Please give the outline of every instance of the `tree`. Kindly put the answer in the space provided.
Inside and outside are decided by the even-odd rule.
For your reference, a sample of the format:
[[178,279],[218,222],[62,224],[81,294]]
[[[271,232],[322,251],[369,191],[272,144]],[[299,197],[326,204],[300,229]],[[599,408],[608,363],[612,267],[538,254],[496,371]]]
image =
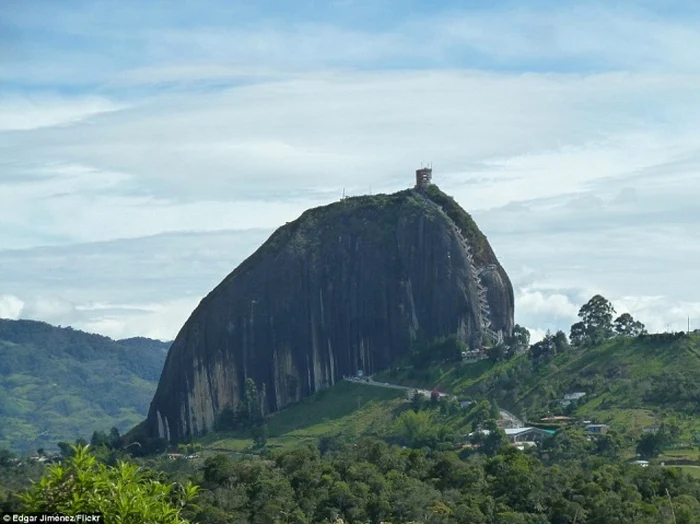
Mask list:
[[560,354],[570,350],[570,345],[565,333],[559,329],[552,337],[552,342],[554,349],[555,354]]
[[552,358],[556,355],[570,350],[570,346],[566,336],[563,332],[559,330],[553,335],[549,330],[542,340],[532,345],[530,349],[530,356],[535,360],[546,361]]
[[593,448],[593,444],[589,441],[582,431],[570,428],[566,428],[559,431],[551,437],[544,440],[540,449],[542,454],[554,461],[563,461],[570,460],[581,461],[588,456]]
[[547,359],[554,356],[554,349],[552,341],[552,334],[548,331],[544,338],[531,346],[530,351],[530,357],[535,360],[540,360]]
[[571,327],[570,336],[570,340],[572,345],[578,347],[582,346],[586,340],[586,325],[582,322],[576,322]]
[[198,488],[189,483],[185,485],[170,485],[162,483],[136,466],[120,461],[115,468],[99,464],[85,446],[73,446],[73,456],[61,465],[57,464],[50,466],[46,475],[27,492],[20,496],[23,504],[23,511],[35,513],[46,512],[73,515],[81,513],[103,513],[106,523],[134,524],[145,522],[160,524],[186,524],[181,515],[183,508],[195,498]]
[[605,457],[611,460],[618,460],[621,452],[624,446],[624,444],[620,436],[615,431],[609,431],[609,432],[598,437],[595,442],[596,449],[596,453]]
[[11,465],[13,460],[16,457],[13,453],[6,449],[0,447],[0,467],[7,467]]
[[267,442],[268,432],[268,428],[267,424],[264,423],[260,424],[256,424],[252,429],[252,434],[254,442],[256,447],[261,448],[265,446]]
[[614,324],[614,328],[616,335],[624,337],[634,337],[647,333],[644,324],[636,320],[628,313],[624,313],[615,319]]
[[472,431],[475,431],[483,426],[484,423],[488,420],[491,415],[492,410],[492,406],[490,402],[486,400],[482,400],[475,406],[471,409],[469,414],[467,420],[471,422],[472,426]]
[[612,322],[615,309],[609,301],[600,295],[596,295],[580,308],[578,315],[582,322],[585,335],[584,341],[592,345],[598,345],[604,341],[612,337],[614,333]]
[[416,446],[431,445],[436,439],[436,426],[434,417],[432,412],[428,411],[421,411],[417,412],[409,411],[405,411],[395,420],[392,433],[403,444],[411,447]]
[[60,453],[63,458],[68,458],[73,456],[73,447],[70,443],[66,442],[58,442],[57,445],[59,449]]
[[644,459],[648,459],[656,457],[662,452],[665,444],[665,438],[663,432],[660,431],[656,433],[644,433],[637,443],[636,450],[637,454]]
[[416,412],[420,411],[424,404],[423,396],[417,389],[412,395],[410,401],[412,409]]
[[500,428],[498,426],[495,420],[488,420],[484,425],[484,432],[476,432],[474,443],[480,445],[481,451],[488,456],[492,457],[508,446],[508,440],[504,431]]
[[490,360],[495,363],[506,359],[507,355],[506,346],[500,343],[492,346],[488,348],[486,352]]
[[104,431],[94,431],[90,441],[90,445],[93,449],[102,446],[106,446],[108,441],[107,436]]
[[230,406],[226,406],[219,414],[215,422],[215,428],[219,431],[230,431],[236,429],[237,425],[236,411]]
[[235,473],[234,462],[229,456],[222,454],[217,454],[206,459],[204,463],[203,472],[204,480],[208,483],[215,485],[222,485],[232,477]]
[[522,326],[516,324],[513,329],[513,335],[507,339],[506,343],[513,351],[515,354],[519,351],[526,350],[530,344],[530,340],[531,336],[529,330]]
[[245,384],[245,392],[243,402],[246,414],[247,421],[252,424],[259,423],[264,418],[263,405],[263,400],[266,393],[265,383],[263,384],[260,393],[253,379],[248,377]]
[[109,434],[107,438],[107,444],[110,449],[117,449],[121,448],[122,443],[122,439],[120,435],[119,431],[116,427],[112,427]]

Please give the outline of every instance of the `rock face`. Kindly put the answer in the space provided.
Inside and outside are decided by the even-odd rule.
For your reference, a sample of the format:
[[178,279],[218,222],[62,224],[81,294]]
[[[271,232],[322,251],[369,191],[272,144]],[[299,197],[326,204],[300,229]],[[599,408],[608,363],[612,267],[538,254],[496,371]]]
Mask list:
[[512,334],[514,301],[511,283],[485,238],[465,211],[434,185],[420,190],[407,190],[395,194],[351,198],[305,212],[299,219],[278,229],[261,248],[239,266],[201,302],[180,331],[169,352],[145,426],[148,434],[177,441],[212,429],[218,412],[241,401],[247,377],[266,387],[265,410],[275,411],[362,369],[366,375],[386,368],[398,357],[406,354],[417,337],[429,339],[455,334],[472,347]]

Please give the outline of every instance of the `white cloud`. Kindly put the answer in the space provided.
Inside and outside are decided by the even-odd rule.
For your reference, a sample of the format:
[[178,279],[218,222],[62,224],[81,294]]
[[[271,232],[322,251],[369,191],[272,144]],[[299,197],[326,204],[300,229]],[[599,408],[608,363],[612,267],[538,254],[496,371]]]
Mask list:
[[191,297],[162,303],[130,306],[123,311],[116,307],[106,314],[102,309],[93,310],[93,314],[76,323],[75,327],[88,332],[100,333],[115,339],[128,338],[134,336],[144,336],[150,338],[162,340],[172,340],[199,302],[200,298]]
[[550,319],[557,319],[572,320],[576,318],[579,308],[568,296],[561,294],[549,294],[545,295],[542,291],[534,291],[527,289],[520,289],[516,299],[519,308],[525,311],[527,315],[544,317]]
[[71,322],[74,318],[75,304],[72,303],[59,297],[42,295],[44,296],[38,296],[24,302],[20,315],[21,318],[32,319],[39,319],[53,324],[64,325]]
[[[49,235],[71,242],[104,240],[188,229],[270,227],[294,219],[304,208],[335,200],[345,186],[350,194],[397,190],[410,185],[413,169],[424,159],[435,162],[437,182],[451,190],[468,209],[493,208],[512,202],[585,191],[594,183],[618,179],[661,166],[672,172],[673,163],[693,152],[700,132],[696,125],[700,102],[687,108],[681,125],[652,127],[647,123],[679,105],[670,98],[688,88],[688,78],[668,78],[663,82],[650,82],[646,76],[595,75],[584,78],[563,75],[530,76],[438,71],[433,72],[317,73],[203,94],[195,92],[145,101],[121,111],[97,115],[70,126],[0,134],[0,150],[5,163],[0,179],[12,184],[0,196],[0,221],[5,227],[3,242],[8,248],[44,244]],[[641,105],[660,98],[667,100],[662,107]],[[12,227],[22,233],[11,238]],[[474,176],[489,179],[471,183]]]
[[[409,13],[403,9],[378,31],[339,19],[276,24],[248,7],[213,2],[207,8],[128,4],[108,18],[97,8],[82,10],[46,6],[40,18],[30,5],[7,14],[26,39],[4,43],[0,78],[14,90],[0,89],[0,300],[0,315],[31,316],[121,336],[146,333],[173,336],[186,311],[262,241],[269,230],[297,217],[304,209],[336,200],[344,187],[349,194],[399,190],[412,184],[412,171],[423,161],[434,162],[436,182],[474,215],[517,287],[516,319],[540,336],[547,329],[567,329],[579,306],[598,291],[657,330],[687,314],[699,316],[695,291],[700,188],[700,78],[694,50],[700,40],[696,18],[655,13],[640,6],[564,5]],[[389,5],[373,3],[361,8],[376,15]],[[43,86],[20,94],[24,85]],[[50,36],[42,21],[52,19]]]
[[[158,3],[148,6],[123,1],[119,12],[103,7],[43,5],[39,12],[33,4],[8,10],[8,23],[30,38],[6,42],[5,49],[9,67],[0,68],[0,76],[3,80],[61,84],[141,82],[173,82],[228,78],[232,69],[268,68],[277,71],[339,67],[393,68],[407,64],[444,68],[457,67],[530,71],[589,71],[612,70],[678,72],[699,71],[693,50],[700,44],[697,15],[687,16],[668,9],[654,11],[655,5],[644,7],[637,2],[614,5],[602,2],[570,3],[540,3],[513,7],[498,3],[476,9],[445,7],[409,9],[394,2],[378,1],[372,6],[321,10],[316,3],[299,2],[292,17],[270,15],[261,4],[259,8],[215,1],[200,2],[196,9],[184,4],[173,7]],[[37,23],[37,19],[52,20],[50,27]]]
[[0,317],[36,319],[120,338],[139,335],[171,340],[201,299],[269,236],[269,230],[168,234],[136,239],[78,245],[47,247],[22,250],[0,250],[0,289],[7,290],[9,294],[0,295]]
[[19,318],[23,308],[24,304],[18,297],[12,295],[2,294],[0,297],[0,318],[10,319],[14,320]]
[[91,96],[78,99],[62,98],[47,95],[31,97],[14,95],[3,97],[0,90],[0,132],[16,130],[29,130],[60,125],[66,125],[77,122],[101,113],[116,111],[126,106],[113,102],[109,99]]

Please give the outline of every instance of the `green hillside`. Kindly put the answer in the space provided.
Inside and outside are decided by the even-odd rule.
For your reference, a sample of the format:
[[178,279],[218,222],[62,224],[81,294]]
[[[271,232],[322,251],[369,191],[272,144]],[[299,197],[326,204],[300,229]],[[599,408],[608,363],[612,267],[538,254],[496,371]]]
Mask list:
[[[579,348],[569,347],[549,360],[539,361],[529,353],[506,361],[495,363],[487,360],[474,364],[449,363],[420,370],[405,367],[381,374],[376,379],[423,387],[433,387],[468,398],[496,400],[501,406],[525,416],[531,421],[545,415],[567,414],[609,423],[622,431],[637,433],[645,426],[677,417],[688,439],[695,430],[700,430],[700,334],[672,334],[644,335],[633,338],[616,337],[596,347]],[[560,403],[566,393],[583,392],[587,395],[566,410]]]
[[[286,409],[274,414],[267,419],[269,435],[267,447],[271,449],[279,448],[288,449],[308,443],[314,443],[324,438],[339,437],[355,438],[365,435],[375,435],[381,432],[392,418],[395,409],[403,404],[407,397],[406,393],[400,390],[380,388],[343,381],[331,388],[320,392]],[[216,432],[204,438],[201,442],[207,451],[244,451],[253,446],[253,439],[246,432]]]
[[164,342],[140,338],[120,341],[67,328],[58,328],[42,322],[0,320],[0,446],[19,451],[30,451],[41,447],[54,448],[58,441],[90,436],[95,429],[108,430],[115,425],[121,432],[128,429],[143,419],[155,389],[169,345]]

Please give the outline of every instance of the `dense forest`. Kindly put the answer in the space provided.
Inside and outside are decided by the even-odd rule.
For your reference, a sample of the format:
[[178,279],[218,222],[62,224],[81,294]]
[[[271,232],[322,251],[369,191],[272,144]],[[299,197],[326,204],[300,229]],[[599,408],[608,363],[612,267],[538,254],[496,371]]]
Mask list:
[[92,429],[116,427],[124,431],[134,426],[145,416],[166,356],[169,343],[143,338],[135,338],[118,341],[66,327],[55,327],[42,322],[0,319],[0,442],[0,446],[17,451],[27,452],[41,447],[54,448],[57,441],[91,435]]
[[[554,524],[700,523],[700,492],[696,378],[699,359],[698,336],[687,333],[650,335],[628,314],[614,318],[612,305],[597,295],[584,306],[570,334],[551,333],[530,346],[528,331],[518,326],[512,339],[486,349],[488,359],[468,365],[460,361],[464,347],[454,338],[417,342],[410,356],[379,377],[417,385],[433,384],[456,395],[422,394],[345,381],[270,417],[261,410],[262,390],[249,378],[241,404],[220,413],[213,432],[194,441],[174,443],[140,437],[138,428],[122,436],[118,428],[92,431],[92,437],[58,442],[59,456],[41,449],[23,458],[0,449],[0,511],[104,512],[108,522],[229,523],[321,523],[325,524],[432,523]],[[502,406],[515,410],[543,435],[534,443],[516,446],[502,427]],[[607,417],[604,433],[590,433],[585,419]],[[579,389],[583,397],[563,405],[562,395]]]
[[[496,428],[480,445],[448,450],[439,445],[411,447],[376,438],[364,438],[349,442],[333,439],[291,450],[268,450],[255,457],[214,453],[202,461],[170,460],[165,458],[127,459],[132,465],[116,463],[113,455],[97,453],[108,466],[73,450],[61,466],[53,465],[44,482],[36,485],[22,498],[13,493],[26,489],[26,468],[6,459],[2,467],[5,492],[1,510],[103,510],[116,523],[118,515],[151,516],[153,522],[175,522],[174,517],[204,524],[242,523],[543,523],[647,523],[672,522],[687,524],[700,522],[700,482],[674,469],[625,464],[617,455],[618,449],[610,441],[593,443],[576,431],[563,431],[544,443],[541,448],[523,452],[508,444],[503,433]],[[151,513],[164,511],[166,500],[169,519]],[[182,494],[190,492],[192,500],[186,505]],[[114,503],[127,493],[122,506]],[[84,493],[75,502],[74,493]]]

